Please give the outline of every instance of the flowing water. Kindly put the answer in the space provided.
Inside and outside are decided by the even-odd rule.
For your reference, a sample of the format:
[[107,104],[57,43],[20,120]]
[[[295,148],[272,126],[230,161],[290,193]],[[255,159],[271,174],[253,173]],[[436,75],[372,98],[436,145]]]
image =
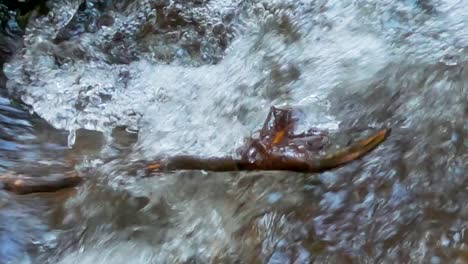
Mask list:
[[[4,65],[8,95],[0,98],[0,170],[42,175],[65,172],[72,167],[87,180],[74,190],[65,190],[55,194],[18,196],[2,192],[0,255],[7,256],[14,263],[191,263],[468,263],[468,25],[468,2],[461,0],[273,0],[176,0],[98,1],[58,0],[49,2],[49,14],[31,20],[24,35],[24,47]],[[174,154],[233,155],[245,138],[261,127],[271,105],[290,105],[302,110],[305,116],[301,126],[322,128],[336,133],[338,144],[363,134],[371,128],[392,127],[392,133],[386,142],[366,157],[342,168],[321,174],[305,174],[282,172],[236,172],[231,173],[181,172],[147,176],[139,167],[140,161]]]

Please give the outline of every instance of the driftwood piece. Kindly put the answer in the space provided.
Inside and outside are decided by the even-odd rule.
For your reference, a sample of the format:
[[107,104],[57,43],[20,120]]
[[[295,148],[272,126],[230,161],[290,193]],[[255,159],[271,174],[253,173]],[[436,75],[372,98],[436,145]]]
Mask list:
[[382,143],[389,134],[390,129],[383,129],[368,137],[336,152],[323,157],[319,157],[312,159],[305,159],[301,157],[277,156],[273,155],[268,158],[251,162],[243,159],[233,159],[232,157],[210,158],[195,156],[188,156],[184,155],[169,157],[147,165],[147,171],[151,172],[155,171],[160,172],[164,172],[180,170],[200,170],[217,172],[236,171],[248,171],[269,170],[306,172],[310,173],[321,172],[337,168],[362,157]]
[[82,177],[78,176],[75,172],[70,172],[63,175],[55,175],[40,177],[36,177],[30,176],[9,174],[0,176],[0,184],[3,184],[3,189],[19,194],[26,194],[42,192],[52,192],[57,191],[61,189],[73,187],[77,185],[82,181]]
[[270,170],[304,172],[313,173],[326,171],[339,167],[364,156],[384,141],[390,133],[390,129],[382,129],[370,136],[338,151],[325,156],[314,155],[314,150],[320,150],[323,146],[321,139],[326,138],[326,133],[312,130],[298,134],[293,133],[297,119],[293,118],[293,109],[281,109],[272,107],[259,134],[259,138],[249,140],[247,146],[240,150],[241,158],[237,159],[230,157],[206,157],[182,155],[169,157],[151,163],[146,166],[147,172],[164,172],[180,170],[200,170],[217,172],[236,171],[247,171]]
[[[390,129],[381,129],[370,136],[338,151],[325,156],[316,155],[315,151],[320,150],[323,146],[328,134],[314,129],[298,134],[294,134],[295,125],[297,120],[292,109],[281,109],[272,107],[259,134],[259,138],[250,138],[245,146],[239,151],[241,157],[237,159],[230,157],[213,157],[189,156],[183,155],[168,157],[146,165],[147,172],[167,172],[179,170],[200,170],[217,172],[236,171],[253,171],[264,170],[291,171],[309,173],[321,172],[337,168],[362,157],[374,149],[385,140],[390,133]],[[0,182],[6,190],[19,194],[25,194],[41,192],[52,192],[77,185],[84,179],[73,172],[69,172],[63,175],[55,175],[43,177],[35,177],[11,174],[0,176]]]

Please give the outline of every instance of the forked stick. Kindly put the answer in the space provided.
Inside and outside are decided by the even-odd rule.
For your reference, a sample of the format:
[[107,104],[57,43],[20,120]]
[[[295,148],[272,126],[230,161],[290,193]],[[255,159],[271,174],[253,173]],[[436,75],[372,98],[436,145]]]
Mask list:
[[311,173],[327,171],[344,165],[362,157],[374,149],[384,141],[390,133],[390,129],[382,129],[365,139],[356,142],[350,146],[328,155],[314,159],[307,159],[292,157],[270,155],[268,158],[252,162],[245,160],[234,159],[230,157],[212,158],[206,158],[195,156],[182,155],[170,157],[161,160],[147,165],[147,171],[150,172],[154,171],[163,172],[181,170],[200,170],[217,172],[236,171],[272,170],[283,171],[307,172]]
[[[290,171],[310,173],[321,172],[333,169],[344,165],[362,157],[382,143],[390,133],[390,129],[383,129],[364,139],[359,141],[349,146],[329,155],[310,160],[306,159],[284,156],[270,155],[263,159],[252,162],[245,160],[238,160],[230,157],[212,158],[206,158],[194,156],[185,156],[183,155],[170,157],[146,166],[148,172],[156,171],[161,172],[167,172],[179,170],[201,170],[217,172],[236,171],[250,171],[265,170]],[[83,179],[74,172],[70,172],[63,175],[57,175],[42,177],[35,177],[20,175],[6,175],[0,176],[0,182],[6,190],[19,194],[27,194],[41,192],[53,192],[62,189],[77,186]]]

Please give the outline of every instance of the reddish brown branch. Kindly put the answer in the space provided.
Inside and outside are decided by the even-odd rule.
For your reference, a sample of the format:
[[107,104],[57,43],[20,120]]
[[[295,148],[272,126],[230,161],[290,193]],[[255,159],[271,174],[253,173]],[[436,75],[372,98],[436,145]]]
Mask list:
[[[390,133],[390,129],[383,129],[370,136],[336,152],[326,156],[313,159],[306,159],[299,157],[280,156],[266,153],[263,153],[262,158],[256,161],[252,162],[246,159],[234,159],[230,157],[212,158],[206,158],[194,156],[175,156],[167,158],[158,162],[147,165],[146,168],[149,172],[156,171],[163,172],[179,170],[201,170],[218,172],[233,171],[275,170],[282,171],[287,171],[306,172],[310,173],[327,171],[344,165],[360,158],[367,154],[383,142]],[[83,180],[74,172],[70,172],[64,175],[58,175],[43,177],[33,177],[21,175],[6,175],[0,176],[0,182],[6,190],[20,194],[25,194],[41,192],[53,192],[62,189],[77,186]]]
[[355,143],[350,146],[324,157],[320,157],[315,159],[306,159],[294,157],[278,156],[271,155],[264,159],[252,162],[245,160],[234,159],[230,157],[212,158],[206,158],[194,156],[184,156],[184,155],[169,157],[154,163],[149,164],[147,167],[148,172],[157,171],[162,172],[166,171],[185,170],[201,170],[218,172],[231,171],[275,170],[303,172],[321,172],[337,168],[362,157],[382,143],[390,133],[390,129],[382,129],[369,137]]
[[0,181],[3,185],[4,189],[19,194],[25,194],[41,192],[53,192],[62,189],[76,186],[82,181],[82,177],[78,176],[75,172],[71,172],[64,175],[57,175],[42,177],[35,177],[20,175],[6,175],[0,176]]

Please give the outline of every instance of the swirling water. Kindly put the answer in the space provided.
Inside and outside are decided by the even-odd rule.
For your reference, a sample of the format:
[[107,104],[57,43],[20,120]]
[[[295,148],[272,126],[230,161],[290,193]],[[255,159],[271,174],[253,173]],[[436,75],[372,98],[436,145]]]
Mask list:
[[[3,67],[10,96],[19,99],[54,128],[43,129],[32,126],[31,130],[57,134],[59,151],[43,151],[24,149],[2,149],[0,155],[40,155],[32,160],[66,163],[73,158],[77,170],[88,180],[73,193],[44,206],[44,213],[37,217],[37,237],[24,236],[20,241],[34,240],[35,250],[28,255],[32,263],[375,263],[468,263],[467,167],[468,163],[468,2],[457,0],[258,1],[204,0],[77,1],[50,1],[50,14],[32,20],[25,33],[25,48]],[[337,131],[342,141],[371,127],[391,126],[392,136],[370,155],[343,168],[322,174],[270,173],[223,173],[181,172],[148,177],[133,167],[140,160],[171,154],[232,155],[244,138],[260,127],[270,105],[286,105],[298,107],[304,112],[304,125]],[[38,212],[28,212],[28,204],[45,198],[33,196],[18,210],[37,216]],[[15,131],[27,125],[16,123]],[[50,142],[49,138],[37,142]]]

